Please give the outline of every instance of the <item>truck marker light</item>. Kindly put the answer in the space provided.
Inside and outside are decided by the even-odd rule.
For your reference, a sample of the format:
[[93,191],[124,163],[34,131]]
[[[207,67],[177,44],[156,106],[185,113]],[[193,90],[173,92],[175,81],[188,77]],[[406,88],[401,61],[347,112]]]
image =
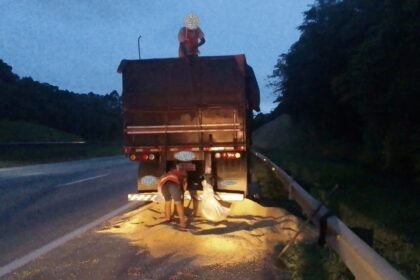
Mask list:
[[131,154],[129,158],[131,159],[129,160],[135,161],[136,159],[136,155],[135,154]]
[[218,159],[222,156],[221,155],[220,153],[215,153],[215,158]]
[[242,156],[241,155],[240,153],[228,152],[225,152],[221,153],[221,158],[229,160],[233,160],[238,159]]
[[149,160],[154,160],[155,159],[155,155],[153,154],[151,154],[148,156]]

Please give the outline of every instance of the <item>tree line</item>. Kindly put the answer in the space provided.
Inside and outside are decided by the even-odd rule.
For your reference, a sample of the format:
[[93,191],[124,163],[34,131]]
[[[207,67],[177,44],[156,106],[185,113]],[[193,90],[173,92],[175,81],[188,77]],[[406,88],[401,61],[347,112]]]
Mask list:
[[301,33],[300,38],[293,44],[288,53],[280,55],[271,77],[271,84],[277,96],[278,105],[270,115],[257,115],[256,122],[260,124],[284,113],[290,114],[294,119],[317,132],[318,135],[346,141],[362,148],[365,161],[375,166],[379,166],[385,170],[407,175],[417,174],[419,179],[420,167],[420,98],[419,94],[420,86],[420,35],[420,7],[419,0],[317,0],[304,14],[304,21],[298,28]]
[[65,90],[61,90],[57,87],[46,83],[42,83],[35,81],[29,77],[21,78],[12,71],[12,67],[0,59],[0,119],[13,120],[20,120],[40,124],[79,136],[88,141],[117,141],[121,139],[122,131],[121,99],[118,93],[114,91],[104,96],[92,93],[84,94],[75,93]]

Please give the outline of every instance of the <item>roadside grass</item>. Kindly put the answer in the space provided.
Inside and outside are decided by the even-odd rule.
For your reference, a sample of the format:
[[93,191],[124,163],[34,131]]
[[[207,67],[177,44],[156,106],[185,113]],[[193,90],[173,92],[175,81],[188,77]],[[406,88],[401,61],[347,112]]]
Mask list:
[[22,121],[18,121],[0,120],[0,143],[30,142],[50,142],[69,141],[67,142],[76,141],[82,141],[82,139],[78,136],[57,130],[46,126]]
[[105,156],[122,155],[122,143],[98,143],[62,144],[58,143],[54,144],[48,142],[71,142],[84,141],[81,137],[61,131],[42,125],[21,121],[11,121],[2,119],[0,122],[0,168],[41,163],[46,163],[82,159]]
[[[354,279],[350,272],[334,251],[325,246],[321,247],[315,242],[311,243],[299,243],[291,246],[285,255],[280,259],[276,258],[275,261],[278,266],[287,269],[290,275],[291,279],[295,280],[314,279],[329,279],[333,280],[340,279]],[[260,203],[265,206],[276,207],[280,207],[287,210],[292,214],[299,217],[303,220],[306,219],[299,206],[295,201],[289,199],[287,192],[279,179],[267,167],[254,157],[251,157],[251,171],[260,188]],[[280,242],[274,249],[275,255],[278,255],[286,244]]]
[[[340,187],[329,200],[327,207],[332,211],[391,264],[404,275],[411,279],[420,279],[420,207],[418,203],[419,192],[418,187],[410,186],[411,182],[406,182],[391,175],[385,175],[364,166],[344,155],[350,148],[336,146],[336,151],[327,150],[318,148],[314,143],[301,143],[264,151],[259,150],[284,169],[309,192],[318,199],[324,198],[327,192],[337,183]],[[297,277],[292,279],[318,279],[304,276],[307,269],[307,259],[322,259],[322,266],[316,265],[320,271],[312,273],[325,273],[320,279],[350,279],[343,264],[338,257],[330,257],[335,254],[328,249],[319,249],[313,244],[297,246],[290,259],[291,274]],[[280,187],[280,182],[275,183],[273,178],[263,179],[264,174],[258,171],[263,194],[276,197],[277,191],[271,189]],[[284,203],[284,198],[276,198],[283,208],[295,213],[296,207],[290,209],[290,202]],[[339,154],[341,157],[333,157]],[[260,170],[261,166],[255,169]],[[293,255],[298,254],[299,258]]]
[[[330,249],[326,247],[322,247],[322,248],[315,243],[302,243],[291,247],[282,258],[277,260],[277,265],[284,267],[290,272],[291,279],[296,280],[304,280],[309,279],[318,280],[326,279],[337,280],[354,279],[351,273],[341,261],[338,255]],[[279,244],[275,249],[276,254],[280,252],[284,244]]]
[[85,144],[55,144],[27,145],[0,145],[0,168],[25,165],[56,162],[83,159],[106,156],[122,155],[122,144],[118,143],[89,143]]

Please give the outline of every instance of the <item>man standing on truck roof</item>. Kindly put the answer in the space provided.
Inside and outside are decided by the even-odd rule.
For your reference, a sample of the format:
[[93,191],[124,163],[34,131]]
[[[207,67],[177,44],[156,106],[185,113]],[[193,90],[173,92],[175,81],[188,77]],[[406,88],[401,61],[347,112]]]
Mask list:
[[179,47],[179,57],[198,56],[199,52],[198,48],[205,43],[204,33],[202,31],[199,27],[199,19],[197,15],[191,13],[186,16],[184,20],[184,27],[181,28],[178,34],[178,39],[180,44]]
[[175,165],[170,168],[168,172],[161,177],[159,182],[158,187],[165,199],[165,204],[164,208],[165,216],[166,221],[171,221],[171,203],[173,199],[174,201],[175,207],[178,214],[180,220],[179,224],[181,228],[186,228],[186,219],[184,211],[183,200],[183,194],[187,187],[187,183],[186,172],[181,170]]

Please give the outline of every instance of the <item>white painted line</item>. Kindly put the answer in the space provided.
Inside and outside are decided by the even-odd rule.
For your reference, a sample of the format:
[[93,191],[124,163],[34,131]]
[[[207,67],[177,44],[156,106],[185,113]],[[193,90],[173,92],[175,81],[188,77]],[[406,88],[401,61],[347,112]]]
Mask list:
[[72,239],[78,236],[109,219],[126,211],[132,208],[140,206],[144,203],[141,202],[131,202],[97,219],[92,222],[81,227],[51,242],[35,250],[20,258],[15,260],[8,264],[0,268],[0,277],[1,277],[9,273],[39,257],[60,246]]
[[99,178],[104,177],[109,175],[109,173],[105,174],[104,174],[96,176],[83,179],[75,181],[69,182],[64,184],[60,184],[55,187],[61,187],[70,185],[79,183],[87,181],[92,180]]

